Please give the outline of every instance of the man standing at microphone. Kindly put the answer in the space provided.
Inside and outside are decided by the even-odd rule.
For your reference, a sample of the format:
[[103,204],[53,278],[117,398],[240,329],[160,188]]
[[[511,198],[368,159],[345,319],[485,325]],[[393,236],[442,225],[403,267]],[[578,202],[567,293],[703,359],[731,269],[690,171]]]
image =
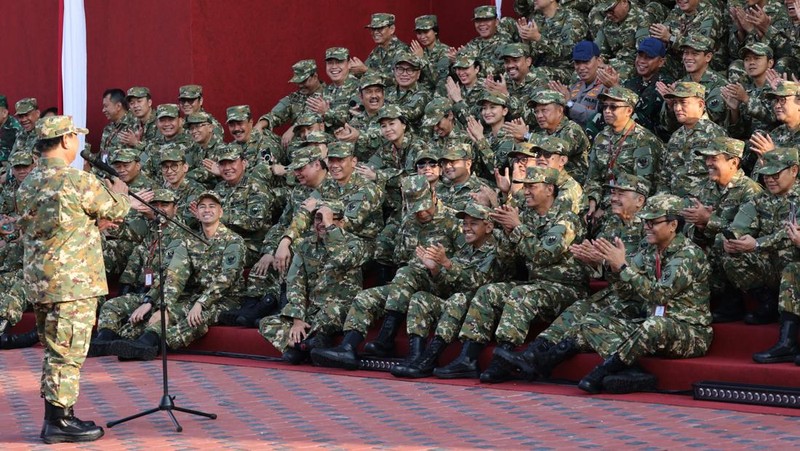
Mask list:
[[40,340],[45,347],[40,392],[45,401],[45,414],[41,437],[45,443],[94,441],[103,436],[103,428],[90,421],[81,421],[73,415],[73,406],[78,399],[80,371],[88,350],[98,299],[108,293],[97,222],[122,219],[130,208],[127,185],[118,179],[106,187],[92,174],[70,167],[78,152],[78,134],[87,134],[88,130],[75,127],[69,116],[51,116],[36,122],[38,138],[35,149],[41,153],[39,165],[24,181],[18,192],[18,206],[24,246],[24,280],[28,285],[33,303]]

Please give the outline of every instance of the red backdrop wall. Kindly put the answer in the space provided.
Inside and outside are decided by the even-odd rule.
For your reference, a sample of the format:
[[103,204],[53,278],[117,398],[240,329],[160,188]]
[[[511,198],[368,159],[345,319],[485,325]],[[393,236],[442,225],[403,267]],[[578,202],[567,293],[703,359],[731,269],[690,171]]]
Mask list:
[[[295,87],[288,82],[293,62],[313,57],[322,68],[325,48],[336,46],[348,47],[353,55],[365,59],[374,44],[364,28],[373,12],[393,12],[397,17],[397,35],[406,42],[414,38],[413,23],[415,16],[437,13],[440,24],[440,36],[443,42],[457,47],[476,35],[471,20],[472,10],[475,6],[495,3],[487,0],[417,0],[402,2],[387,0],[316,0],[308,2],[265,0],[240,0],[233,2],[206,0],[85,0],[88,56],[88,112],[89,142],[97,144],[99,133],[106,121],[101,112],[102,91],[113,86],[125,89],[135,85],[149,86],[154,105],[177,101],[178,86],[191,83],[204,85],[205,109],[223,121],[226,107],[237,104],[250,104],[256,116],[262,114]],[[6,2],[0,22],[6,38],[4,71],[0,71],[0,92],[8,96],[11,103],[24,96],[37,96],[42,107],[56,105],[59,49],[57,0],[30,0],[25,2]],[[503,10],[505,15],[513,14],[512,1],[506,0]]]

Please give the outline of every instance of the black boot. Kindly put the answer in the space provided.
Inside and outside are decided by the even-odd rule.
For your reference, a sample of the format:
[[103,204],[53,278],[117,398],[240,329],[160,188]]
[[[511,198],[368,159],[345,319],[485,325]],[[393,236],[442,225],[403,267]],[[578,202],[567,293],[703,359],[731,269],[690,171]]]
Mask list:
[[540,368],[547,358],[546,355],[552,347],[556,347],[553,343],[541,338],[537,338],[522,352],[514,352],[501,348],[495,348],[494,357],[503,361],[511,367],[519,371],[524,379],[531,381],[543,377]]
[[722,323],[733,322],[742,320],[745,314],[744,301],[741,291],[729,285],[722,294],[716,299],[716,308],[712,313],[713,323]]
[[755,311],[749,313],[744,316],[744,323],[752,325],[757,325],[773,323],[777,321],[779,315],[778,308],[778,300],[777,293],[765,286],[749,290],[748,294],[757,300],[758,305]]
[[603,381],[605,377],[611,374],[619,372],[629,367],[620,359],[619,354],[615,354],[604,361],[604,362],[597,366],[586,376],[578,383],[578,388],[589,393],[594,394],[600,393],[602,389]]
[[447,343],[440,336],[435,336],[424,351],[418,358],[411,362],[393,366],[390,372],[397,377],[417,378],[428,377],[432,375],[433,371],[436,366],[438,358],[446,347]]
[[288,347],[281,356],[284,361],[293,365],[298,365],[304,362],[309,356],[309,352],[297,349],[296,347]]
[[146,361],[155,359],[159,351],[160,337],[156,332],[148,331],[136,340],[116,340],[111,346],[111,353],[118,356],[122,360],[137,360]]
[[112,355],[111,350],[111,346],[113,342],[121,338],[117,333],[107,328],[99,329],[97,336],[91,340],[90,346],[88,352],[87,357],[97,357],[101,356]]
[[364,348],[364,354],[372,356],[383,357],[392,356],[395,345],[394,341],[404,317],[404,313],[393,311],[387,311],[383,324],[376,339],[366,344]]
[[478,378],[480,373],[478,365],[478,358],[485,345],[471,340],[466,340],[463,344],[461,352],[458,357],[446,366],[434,369],[433,374],[438,377],[445,379],[468,378]]
[[350,330],[345,333],[343,341],[339,346],[332,348],[316,348],[311,351],[311,358],[313,363],[318,366],[341,368],[351,370],[356,370],[359,366],[359,359],[356,353],[356,349],[360,343],[364,340],[363,334],[357,331]]
[[302,351],[309,352],[314,349],[318,348],[323,349],[332,347],[332,337],[326,333],[318,332],[312,336],[300,342],[296,347]]
[[72,443],[77,442],[85,442],[94,441],[100,438],[104,435],[104,431],[102,427],[95,425],[90,422],[84,422],[79,420],[71,414],[70,410],[55,406],[45,401],[45,418],[43,428],[40,435],[44,443],[49,444],[68,442]]
[[507,381],[513,379],[513,373],[514,367],[510,365],[503,359],[497,356],[497,352],[501,350],[509,352],[512,352],[515,347],[512,343],[506,342],[502,342],[494,351],[493,357],[489,365],[480,375],[480,381],[483,383],[498,383]]
[[800,317],[792,313],[784,312],[781,315],[781,321],[779,337],[777,343],[766,351],[755,353],[752,357],[755,362],[760,363],[773,363],[790,362],[795,361],[795,357],[800,354],[800,350],[797,339],[798,333],[798,327],[800,324]]
[[245,304],[239,309],[237,317],[235,321],[236,325],[249,328],[258,327],[258,321],[262,318],[274,314],[277,310],[279,303],[277,298],[273,295],[268,293],[262,298]]
[[38,332],[35,326],[32,330],[21,334],[9,334],[7,333],[0,336],[0,349],[15,349],[31,347],[32,346],[39,342]]
[[415,361],[419,359],[422,354],[424,350],[425,344],[424,338],[416,334],[412,334],[409,338],[409,351],[407,356],[403,363],[408,364]]
[[602,381],[602,388],[604,392],[612,394],[625,394],[639,392],[650,392],[655,390],[657,386],[657,380],[656,376],[643,370],[641,367],[631,367],[617,373],[606,376]]

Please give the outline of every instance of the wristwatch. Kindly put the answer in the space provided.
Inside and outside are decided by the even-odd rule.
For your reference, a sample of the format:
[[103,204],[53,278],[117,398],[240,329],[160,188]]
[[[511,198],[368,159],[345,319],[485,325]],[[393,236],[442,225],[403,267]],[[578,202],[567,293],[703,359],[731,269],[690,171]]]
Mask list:
[[532,133],[530,132],[526,132],[523,136],[524,141],[529,141],[532,135]]

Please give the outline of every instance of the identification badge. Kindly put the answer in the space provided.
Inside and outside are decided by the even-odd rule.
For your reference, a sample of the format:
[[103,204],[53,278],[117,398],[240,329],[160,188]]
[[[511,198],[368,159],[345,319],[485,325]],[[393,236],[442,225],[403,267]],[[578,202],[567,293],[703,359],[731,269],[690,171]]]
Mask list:
[[665,316],[666,307],[663,305],[659,305],[655,307],[654,316],[659,317],[661,317]]
[[144,286],[148,288],[153,286],[153,279],[154,273],[152,269],[150,268],[145,268],[144,271]]

